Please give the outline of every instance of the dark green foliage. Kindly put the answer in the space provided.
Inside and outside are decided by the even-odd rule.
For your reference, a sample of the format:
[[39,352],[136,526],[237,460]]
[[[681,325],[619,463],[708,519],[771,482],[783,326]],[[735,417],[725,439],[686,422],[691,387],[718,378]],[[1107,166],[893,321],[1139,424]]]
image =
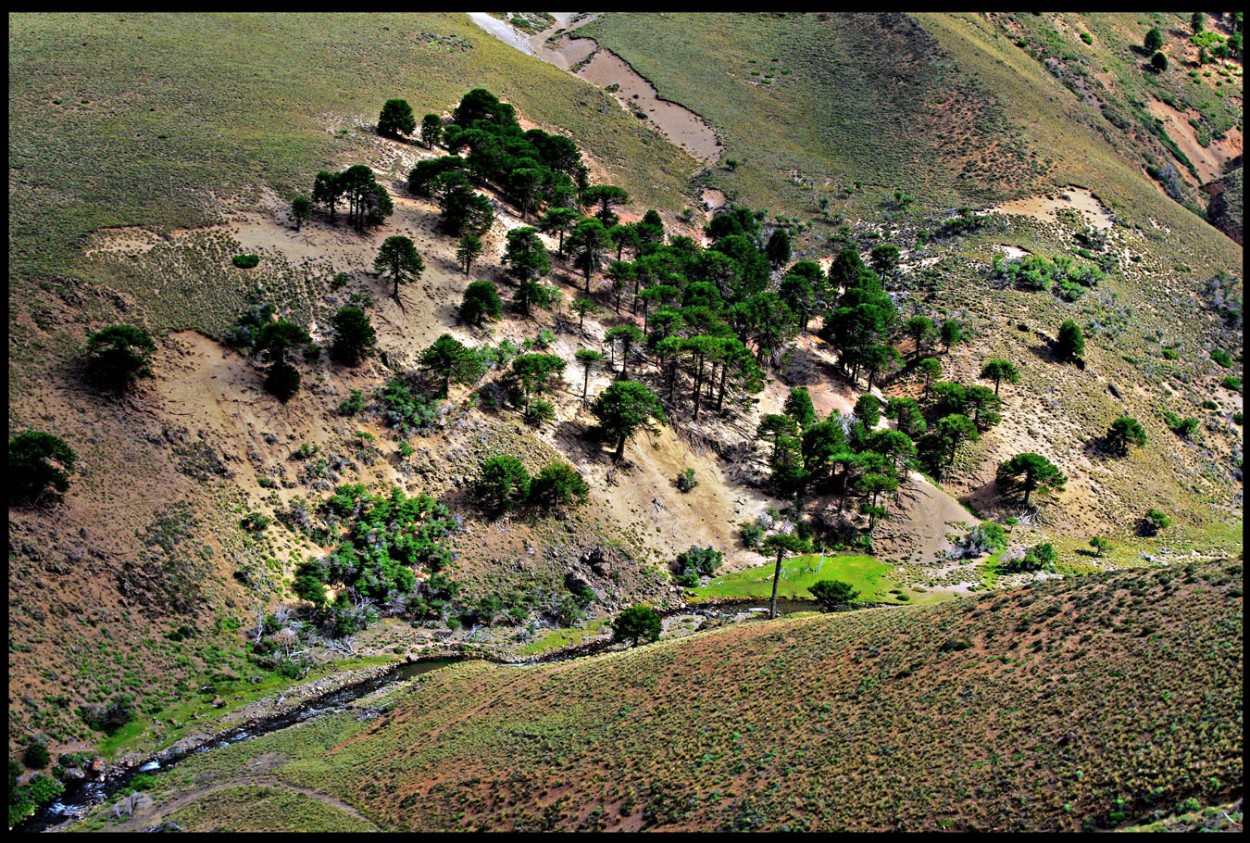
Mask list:
[[10,760],[10,782],[8,819],[10,828],[34,813],[40,807],[51,802],[64,792],[64,787],[58,780],[36,773],[25,785],[17,785],[12,770],[14,761]]
[[865,393],[857,399],[854,413],[857,419],[862,422],[866,430],[871,430],[878,424],[881,417],[881,401],[869,393]]
[[511,229],[506,236],[506,247],[502,262],[508,269],[510,274],[522,282],[543,277],[550,272],[551,264],[547,251],[538,235],[537,229],[529,227]]
[[50,754],[45,743],[38,740],[32,740],[27,743],[23,753],[23,762],[26,767],[32,769],[42,769],[48,766],[51,760]]
[[779,269],[790,261],[791,253],[791,244],[788,232],[783,228],[776,228],[771,234],[765,248],[765,254],[774,270]]
[[310,198],[304,195],[298,195],[292,200],[291,207],[291,214],[296,223],[297,232],[301,229],[303,222],[311,217],[312,205]]
[[1127,456],[1130,444],[1142,447],[1147,443],[1147,436],[1145,431],[1136,419],[1129,417],[1121,417],[1112,422],[1106,437],[1107,443],[1111,451],[1120,456]]
[[1234,376],[1227,376],[1221,381],[1221,385],[1225,388],[1237,392],[1241,392],[1242,386],[1241,378]]
[[364,311],[357,307],[345,306],[339,310],[333,318],[334,341],[331,347],[331,355],[339,362],[349,366],[356,366],[366,357],[373,353],[376,345],[376,333]]
[[601,266],[604,253],[610,244],[610,238],[606,229],[600,220],[592,218],[584,218],[576,224],[568,238],[568,246],[574,257],[574,265],[583,271],[585,280],[585,293],[590,294],[590,274]]
[[131,696],[126,694],[116,695],[107,705],[93,703],[82,706],[79,711],[81,720],[93,729],[110,734],[135,719],[137,715]]
[[750,549],[754,549],[760,546],[764,536],[764,528],[755,522],[751,521],[743,521],[739,527],[739,534],[744,546]]
[[1000,571],[1007,573],[1042,571],[1053,571],[1057,557],[1053,544],[1046,542],[1028,548],[1022,556],[1003,559],[1000,565]]
[[243,269],[248,269],[253,268],[259,264],[260,260],[259,256],[254,254],[243,254],[233,256],[232,263],[237,267]]
[[407,180],[408,190],[415,195],[423,197],[433,196],[435,189],[442,186],[440,179],[444,174],[463,171],[465,166],[464,159],[458,156],[451,155],[436,158],[419,160],[409,173]]
[[930,438],[931,452],[936,456],[938,469],[953,464],[959,447],[966,441],[979,441],[980,435],[973,420],[962,414],[954,413],[939,419],[934,427]]
[[1111,547],[1111,543],[1107,538],[1095,536],[1090,539],[1089,545],[1094,548],[1096,556],[1101,558]]
[[1158,51],[1162,48],[1164,41],[1163,34],[1158,27],[1150,29],[1146,34],[1144,40],[1144,48],[1146,52],[1152,54]]
[[539,399],[533,399],[526,403],[523,416],[526,423],[535,427],[539,427],[555,419],[555,408],[551,402]]
[[499,455],[488,458],[482,463],[477,482],[477,488],[479,499],[489,511],[499,513],[513,511],[527,500],[531,489],[531,477],[519,459],[510,455]]
[[263,384],[266,391],[275,397],[283,404],[287,403],[298,391],[302,381],[302,377],[297,369],[289,363],[283,362],[276,362],[269,368]]
[[456,250],[456,257],[465,274],[469,275],[472,264],[481,254],[484,248],[479,237],[471,234],[466,234],[461,237]]
[[1199,426],[1199,422],[1196,418],[1188,417],[1183,419],[1170,411],[1165,411],[1164,416],[1165,422],[1172,431],[1183,438],[1189,439]]
[[147,332],[143,329],[127,325],[118,325],[105,328],[90,335],[86,346],[88,375],[93,382],[102,387],[117,392],[124,392],[139,378],[152,376],[150,363],[155,344]]
[[9,498],[11,503],[39,503],[45,496],[58,497],[68,489],[68,480],[73,471],[77,456],[68,445],[56,436],[43,432],[27,430],[18,434],[9,441],[8,480]]
[[534,479],[531,489],[531,497],[534,502],[549,509],[561,509],[585,504],[589,498],[589,487],[579,472],[572,466],[565,463],[558,462],[544,467]]
[[[588,382],[591,371],[604,365],[606,358],[602,353],[591,349],[580,349],[575,353],[575,358],[584,371],[584,379],[582,401],[582,405],[585,405],[587,398]],[[578,301],[587,301],[580,298]]]
[[422,119],[420,132],[421,140],[428,148],[432,148],[440,142],[442,138],[442,123],[441,119],[437,114],[427,113]]
[[1061,471],[1046,458],[1038,454],[1029,452],[1019,454],[1001,463],[998,469],[997,478],[1000,484],[1008,486],[1017,486],[1024,491],[1023,503],[1027,505],[1032,492],[1039,489],[1046,491],[1062,491],[1067,479]]
[[1007,281],[1019,289],[1033,291],[1050,291],[1066,301],[1075,301],[1083,296],[1087,288],[1095,287],[1106,275],[1097,265],[1081,262],[1068,255],[1057,255],[1052,259],[1031,255],[1017,261],[1003,261],[1001,256],[996,256],[994,264],[995,276]]
[[416,127],[416,120],[412,109],[408,102],[402,99],[388,99],[384,104],[380,113],[377,128],[379,134],[390,137],[397,137],[401,134],[408,135],[412,133]]
[[667,418],[657,396],[643,384],[631,381],[617,381],[598,396],[591,409],[592,414],[598,419],[600,432],[610,440],[616,439],[615,460],[623,459],[626,441],[640,428],[648,429],[649,420],[653,419],[661,423],[667,423]]
[[[362,484],[342,485],[321,507],[327,526],[339,542],[333,553],[320,559],[300,563],[295,572],[300,596],[316,601],[316,582],[341,587],[330,615],[338,634],[349,634],[366,626],[377,613],[369,604],[412,593],[418,585],[413,568],[424,568],[436,574],[452,560],[447,540],[459,531],[458,522],[443,504],[428,496],[407,497],[401,489],[395,487],[388,496],[370,494]],[[358,600],[349,599],[349,590]]]
[[552,309],[560,299],[561,293],[552,285],[541,283],[535,280],[527,280],[519,284],[513,298],[512,305],[515,310],[528,318],[532,312],[533,308]]
[[918,315],[909,318],[904,324],[904,333],[912,339],[914,344],[913,357],[917,357],[923,354],[929,345],[939,339],[939,331],[930,318]]
[[890,398],[883,414],[888,418],[893,419],[897,422],[898,430],[906,434],[914,439],[926,431],[927,425],[918,404],[914,399],[907,397]]
[[800,386],[791,389],[784,405],[784,413],[795,421],[798,426],[805,429],[816,422],[816,414],[808,391]]
[[662,619],[658,612],[650,606],[640,605],[625,609],[611,622],[615,641],[630,641],[633,646],[638,646],[641,641],[653,642],[659,639],[662,628]]
[[1004,381],[1013,384],[1019,383],[1019,373],[1016,367],[1010,361],[999,359],[991,359],[984,364],[979,377],[993,380],[995,384],[994,393],[998,395],[1000,383]]
[[496,319],[502,315],[502,303],[494,284],[487,280],[472,281],[466,288],[460,309],[461,318],[466,322],[482,327],[485,318]]
[[513,360],[512,373],[523,389],[526,404],[532,394],[542,394],[551,390],[567,365],[563,359],[556,355],[540,353],[522,354]]
[[822,611],[829,612],[848,605],[852,601],[861,593],[848,583],[837,580],[821,580],[809,587],[809,591],[814,599],[821,607]]
[[1151,59],[1151,66],[1158,72],[1162,72],[1167,70],[1169,66],[1169,61],[1166,55],[1162,52],[1156,52]]
[[1077,359],[1084,353],[1085,343],[1083,333],[1080,328],[1072,319],[1064,321],[1060,327],[1058,339],[1056,345],[1056,354],[1060,360],[1068,361]]
[[362,392],[360,389],[353,389],[349,397],[339,404],[338,411],[340,415],[349,416],[354,416],[364,411],[365,403]]
[[465,384],[473,384],[486,372],[481,356],[461,343],[449,334],[444,334],[439,336],[433,344],[421,353],[418,364],[423,373],[438,385],[435,395],[439,398],[447,398],[450,383]]
[[586,206],[599,206],[595,213],[595,217],[602,223],[605,228],[615,225],[619,218],[611,209],[629,203],[629,194],[622,188],[610,185],[597,185],[586,189],[582,193],[582,204]]
[[465,176],[460,171],[451,171],[437,177],[432,184],[440,210],[440,225],[445,232],[454,237],[468,233],[479,237],[488,231],[494,220],[494,209],[486,196],[473,190]]
[[1141,532],[1147,536],[1154,536],[1171,525],[1173,519],[1161,510],[1154,508],[1148,510],[1141,523]]
[[393,203],[384,187],[378,183],[372,169],[365,165],[355,165],[339,173],[321,171],[316,177],[312,193],[312,203],[327,207],[331,223],[335,218],[335,212],[339,202],[347,201],[348,223],[362,233],[366,226],[377,226],[394,213]]
[[870,254],[870,261],[874,270],[881,276],[889,276],[897,269],[900,258],[900,250],[898,246],[891,244],[882,244],[873,248]]
[[1224,368],[1230,368],[1232,364],[1232,361],[1229,354],[1221,349],[1213,349],[1210,354],[1211,359]]
[[394,285],[392,296],[399,301],[399,284],[413,282],[420,279],[425,269],[425,265],[412,240],[402,235],[392,235],[383,242],[374,261],[374,271],[382,275],[389,276]]
[[424,395],[414,394],[403,380],[398,378],[391,381],[378,395],[382,418],[391,428],[403,433],[427,430],[433,427],[440,417],[434,406]]

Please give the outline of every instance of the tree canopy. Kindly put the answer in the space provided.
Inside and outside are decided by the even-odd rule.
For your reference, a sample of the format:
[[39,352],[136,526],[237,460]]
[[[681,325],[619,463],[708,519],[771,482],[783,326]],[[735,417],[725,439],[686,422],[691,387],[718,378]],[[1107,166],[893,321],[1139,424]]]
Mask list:
[[649,429],[651,419],[666,424],[667,418],[658,397],[649,388],[638,382],[622,380],[613,384],[597,397],[590,410],[598,421],[600,430],[607,438],[616,440],[615,460],[623,459],[626,441],[640,428]]
[[402,99],[389,99],[384,104],[381,111],[377,126],[378,133],[385,136],[397,137],[401,134],[410,135],[416,127],[415,116],[411,107],[407,101]]
[[90,335],[87,344],[87,373],[90,379],[100,387],[121,393],[130,388],[137,379],[152,376],[150,365],[152,355],[156,346],[149,334],[143,329],[128,325],[117,325],[102,329]]
[[10,503],[39,503],[47,496],[58,496],[68,490],[69,476],[73,473],[77,455],[63,440],[46,432],[26,430],[13,437],[9,443],[8,466],[8,482]]
[[996,476],[1001,484],[1017,486],[1024,492],[1023,504],[1027,505],[1032,492],[1040,489],[1044,491],[1062,491],[1067,479],[1060,469],[1043,456],[1029,451],[1017,455],[1001,463]]

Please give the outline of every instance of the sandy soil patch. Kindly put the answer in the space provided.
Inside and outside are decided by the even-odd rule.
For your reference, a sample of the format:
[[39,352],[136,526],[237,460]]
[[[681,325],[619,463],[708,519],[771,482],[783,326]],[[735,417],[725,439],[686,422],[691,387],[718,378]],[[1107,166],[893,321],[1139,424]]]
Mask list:
[[1212,140],[1209,146],[1204,147],[1198,142],[1195,129],[1189,121],[1193,115],[1189,112],[1182,112],[1158,100],[1151,99],[1146,107],[1149,112],[1164,123],[1165,130],[1197,170],[1200,182],[1204,184],[1220,177],[1224,163],[1242,153],[1242,133],[1235,127],[1231,128],[1223,140]]
[[1009,201],[990,208],[988,212],[1027,216],[1047,222],[1057,222],[1057,211],[1065,209],[1078,211],[1090,225],[1101,230],[1110,230],[1113,220],[1110,211],[1087,189],[1076,187],[1065,187],[1059,195],[1040,195]]

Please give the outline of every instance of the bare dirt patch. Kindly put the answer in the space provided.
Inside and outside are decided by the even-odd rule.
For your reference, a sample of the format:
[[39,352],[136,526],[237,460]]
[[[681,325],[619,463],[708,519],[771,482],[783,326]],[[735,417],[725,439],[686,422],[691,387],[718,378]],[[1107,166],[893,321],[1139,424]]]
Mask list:
[[1093,193],[1083,188],[1070,186],[1062,189],[1060,194],[1037,195],[1009,201],[990,208],[989,212],[1026,216],[1046,222],[1057,222],[1057,212],[1061,210],[1076,210],[1093,226],[1101,230],[1110,230],[1113,220],[1111,213]]
[[1231,128],[1222,140],[1212,139],[1209,145],[1205,147],[1199,143],[1194,127],[1190,122],[1191,117],[1198,117],[1188,112],[1182,112],[1163,102],[1151,99],[1147,106],[1149,112],[1164,123],[1167,133],[1191,162],[1197,171],[1200,182],[1204,184],[1221,176],[1224,163],[1242,153],[1242,133],[1235,127]]

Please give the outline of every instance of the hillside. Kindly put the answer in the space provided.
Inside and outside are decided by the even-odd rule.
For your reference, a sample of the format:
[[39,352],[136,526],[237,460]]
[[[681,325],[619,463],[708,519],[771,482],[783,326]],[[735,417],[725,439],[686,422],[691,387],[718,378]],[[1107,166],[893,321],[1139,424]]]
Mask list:
[[[522,670],[472,663],[430,675],[382,721],[325,720],[291,732],[316,739],[262,756],[245,782],[225,773],[246,747],[194,761],[224,774],[159,805],[182,825],[339,830],[463,827],[1074,828],[1159,820],[1241,794],[1229,730],[1236,711],[1243,514],[1241,57],[1200,64],[1183,15],[453,13],[308,15],[12,14],[10,21],[9,473],[19,430],[59,436],[77,457],[64,495],[9,496],[9,744],[11,785],[50,773],[71,782],[106,759],[136,761],[294,689],[448,648],[520,659],[609,644],[612,619],[638,603],[666,612],[663,641],[633,653]],[[724,628],[688,603],[769,598],[778,537],[797,541],[782,569],[781,598],[806,601],[819,580],[841,579],[883,610]],[[121,324],[151,336],[150,376],[111,393],[91,360],[91,334]],[[393,96],[435,120],[436,140],[380,133],[379,110]],[[1044,458],[1063,480],[1028,497],[999,467],[1023,452]],[[376,347],[354,364],[340,356],[338,317],[350,307],[376,332]],[[483,467],[493,457],[514,457],[526,477],[503,506]],[[1153,72],[1135,50],[1147,23],[1166,29],[1171,71]],[[423,265],[403,284],[377,258],[397,238],[410,240]],[[1084,707],[1107,692],[1103,667],[1132,688],[1165,687],[1102,712]],[[655,401],[628,433],[613,427],[609,401],[626,393]],[[496,294],[501,309],[474,320],[461,308],[471,284]],[[451,220],[455,195],[490,211],[480,230]],[[953,771],[941,783],[901,783],[906,764]],[[280,400],[273,375],[292,361],[299,388]],[[1083,331],[1083,351],[1060,353],[1061,324]],[[713,569],[683,571],[680,553],[702,547]],[[1115,448],[1112,425],[1135,419],[1142,435]],[[1209,667],[1210,688],[1178,670],[1185,662]],[[1045,711],[1035,731],[1001,711]],[[1152,725],[1179,704],[1174,739]],[[784,715],[776,741],[765,734],[770,703]],[[852,740],[875,751],[833,754],[831,740]],[[1001,384],[985,371],[991,359],[1012,365]],[[682,719],[690,695],[711,719]],[[1066,704],[1088,720],[1060,731]],[[449,167],[423,189],[413,171]],[[989,751],[954,750],[956,731]],[[1037,774],[1073,777],[1036,792]],[[1193,774],[1185,750],[1219,771]],[[950,729],[947,742],[905,738]],[[555,372],[530,381],[525,362]],[[293,199],[315,199],[302,220]]]
[[[177,822],[189,830],[273,831],[289,819],[269,802],[303,793],[339,807],[338,817],[388,830],[940,830],[1076,830],[1114,827],[1172,813],[1175,806],[1228,803],[1242,791],[1242,714],[1236,700],[1243,680],[1241,563],[1100,575],[935,606],[880,610],[752,624],[620,653],[525,669],[469,663],[437,671],[353,711],[192,758],[156,780],[151,805],[121,828]],[[101,811],[94,826],[108,831],[119,826]],[[181,781],[195,781],[195,793],[180,797]]]

